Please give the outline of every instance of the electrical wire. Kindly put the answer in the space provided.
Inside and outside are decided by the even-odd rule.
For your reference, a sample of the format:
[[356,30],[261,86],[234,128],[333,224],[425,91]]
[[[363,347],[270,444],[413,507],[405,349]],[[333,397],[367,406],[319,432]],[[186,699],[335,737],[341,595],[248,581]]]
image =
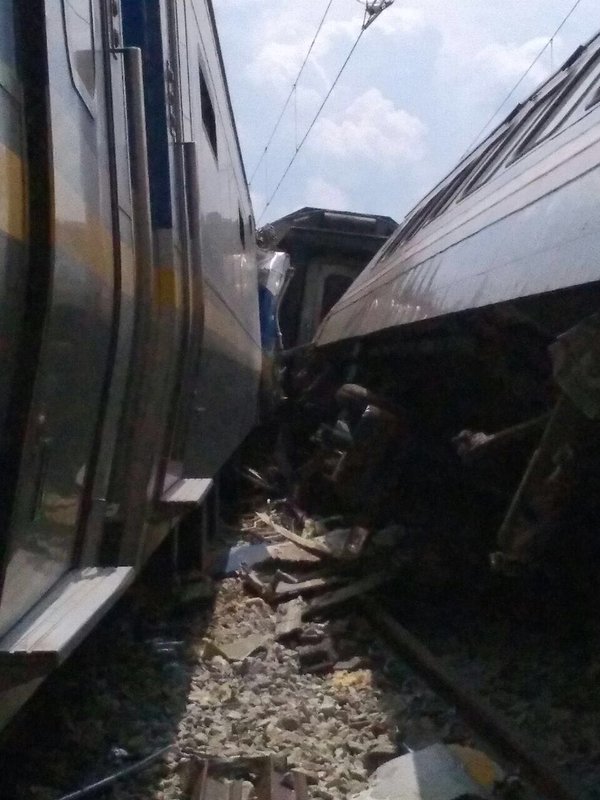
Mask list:
[[298,82],[303,72],[332,4],[334,0],[329,0],[309,47],[301,66],[292,85],[292,86],[266,144],[256,165],[249,180],[249,184],[251,184],[269,148],[278,129],[285,112],[293,95],[295,95]]
[[142,771],[150,767],[157,761],[175,748],[174,744],[161,748],[145,758],[112,774],[85,787],[61,797],[60,800],[80,800],[103,792],[114,785],[117,781]]
[[287,165],[282,175],[262,211],[258,220],[260,221],[271,204],[284,180],[296,159],[301,149],[311,132],[328,100],[336,86],[346,66],[350,60],[366,29],[364,26],[360,31],[345,60],[342,65],[304,135]]
[[469,153],[489,126],[516,91],[548,48],[552,45],[553,41],[580,4],[583,0],[577,0],[565,16],[557,28],[507,95],[502,102],[489,118],[466,149],[461,157]]

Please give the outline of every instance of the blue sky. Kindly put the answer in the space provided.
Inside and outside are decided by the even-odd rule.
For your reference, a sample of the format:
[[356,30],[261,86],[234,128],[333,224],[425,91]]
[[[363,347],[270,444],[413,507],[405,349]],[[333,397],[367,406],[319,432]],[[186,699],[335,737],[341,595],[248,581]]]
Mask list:
[[[366,32],[317,123],[275,199],[260,220],[261,225],[306,205],[389,215],[400,221],[414,203],[448,172],[569,11],[575,0],[396,0]],[[253,172],[327,4],[327,0],[214,0],[233,104],[248,176]],[[251,187],[257,219],[360,30],[363,9],[357,0],[334,0],[289,109]],[[498,118],[529,93],[580,44],[592,37],[600,27],[596,0],[582,0],[578,8]]]

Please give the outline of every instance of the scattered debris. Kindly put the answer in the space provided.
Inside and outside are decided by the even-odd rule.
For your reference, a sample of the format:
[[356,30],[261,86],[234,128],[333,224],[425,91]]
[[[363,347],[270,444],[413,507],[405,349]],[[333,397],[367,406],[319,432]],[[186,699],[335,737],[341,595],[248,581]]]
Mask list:
[[[464,748],[459,751],[437,744],[425,749],[409,753],[389,761],[376,769],[370,780],[369,788],[354,796],[354,800],[462,800],[467,797],[476,800],[484,800],[491,797],[495,787],[502,775],[501,770],[483,754],[477,754]],[[473,778],[473,772],[479,779]]]
[[267,644],[269,637],[261,633],[253,633],[241,639],[238,639],[228,644],[218,644],[213,641],[207,642],[204,649],[204,656],[208,658],[216,656],[220,656],[230,661],[242,661],[259,649]]
[[299,643],[306,644],[321,642],[329,630],[331,630],[331,626],[326,623],[312,623],[303,627],[299,635]]
[[239,474],[246,480],[254,486],[264,491],[272,493],[276,493],[277,489],[275,485],[263,476],[255,469],[249,467],[245,467],[239,471]]
[[507,445],[511,445],[535,433],[541,433],[549,418],[549,414],[544,414],[493,434],[468,430],[461,431],[452,441],[460,458],[466,463],[475,461],[485,456],[495,455],[501,453]]
[[131,765],[123,768],[109,776],[85,787],[60,798],[60,800],[79,800],[96,795],[113,786],[118,782],[128,777],[148,769],[174,749],[174,744],[161,748],[150,755]]
[[331,682],[334,689],[344,689],[353,688],[361,690],[371,688],[373,683],[373,677],[371,669],[364,669],[353,671],[335,671],[332,677]]
[[269,597],[272,591],[271,585],[263,582],[257,574],[253,570],[242,571],[242,578],[245,586],[257,594],[261,598],[265,599]]
[[331,638],[326,637],[317,643],[302,646],[297,649],[297,653],[302,671],[316,674],[320,674],[331,671],[339,658]]
[[346,577],[334,575],[330,576],[316,577],[300,582],[287,583],[283,581],[278,582],[273,592],[273,597],[276,602],[279,598],[295,596],[303,594],[313,593],[346,582]]
[[290,573],[285,572],[281,570],[277,570],[274,575],[271,585],[276,586],[278,582],[284,582],[294,584],[300,583],[301,582],[299,577]]
[[277,533],[302,548],[318,556],[326,557],[330,555],[328,548],[321,543],[307,539],[289,530],[283,526],[275,522],[266,514],[262,512],[258,512],[257,517],[266,525],[270,527]]
[[275,562],[293,564],[318,564],[321,558],[305,549],[299,547],[292,542],[287,541],[282,543],[275,543],[267,546],[268,554],[271,560]]
[[306,776],[300,771],[287,771],[287,761],[267,756],[255,759],[236,758],[227,760],[210,757],[194,759],[188,772],[186,793],[189,800],[308,800]]
[[256,544],[244,544],[233,547],[218,556],[215,560],[212,571],[214,575],[231,576],[245,568],[251,568],[271,559],[272,555],[270,554],[268,546],[264,543]]
[[334,669],[336,671],[345,672],[349,672],[360,669],[365,666],[369,662],[363,657],[359,656],[355,656],[351,658],[343,661],[339,661],[335,664]]
[[275,637],[278,641],[287,639],[298,633],[301,629],[303,624],[302,619],[305,604],[301,597],[291,600],[278,606]]
[[312,601],[308,606],[304,616],[307,617],[313,616],[325,609],[334,606],[342,604],[353,598],[366,594],[388,582],[395,577],[390,571],[376,573],[355,581],[349,585],[318,598]]
[[266,563],[298,565],[314,565],[320,562],[320,557],[299,547],[293,543],[287,541],[282,543],[270,544],[263,542],[256,544],[245,544],[236,546],[219,555],[215,560],[212,570],[214,576],[232,576],[244,569],[252,568]]
[[361,553],[369,538],[370,534],[369,530],[360,526],[356,526],[346,529],[339,528],[328,532],[312,540],[314,541],[323,544],[331,557],[341,560],[357,558]]

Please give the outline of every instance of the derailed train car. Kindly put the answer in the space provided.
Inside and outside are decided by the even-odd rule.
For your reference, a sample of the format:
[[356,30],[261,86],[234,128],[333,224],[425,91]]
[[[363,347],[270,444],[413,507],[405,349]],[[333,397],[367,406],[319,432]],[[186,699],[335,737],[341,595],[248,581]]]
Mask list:
[[8,1],[0,6],[0,293],[2,308],[0,415],[2,472],[0,507],[0,716],[6,720],[54,667],[63,661],[101,615],[115,601],[185,511],[203,504],[219,470],[255,424],[261,360],[254,224],[210,0],[28,0]]
[[314,340],[328,366],[326,385],[343,385],[336,396],[341,415],[322,438],[343,453],[331,475],[335,485],[363,512],[382,525],[394,506],[397,519],[419,519],[450,528],[447,509],[461,507],[459,527],[470,516],[479,515],[473,538],[482,541],[489,530],[499,530],[491,559],[495,566],[510,570],[537,558],[569,521],[569,541],[582,541],[586,529],[596,541],[598,454],[598,322],[600,273],[600,36],[595,36],[522,103],[429,194],[414,209],[327,316]]

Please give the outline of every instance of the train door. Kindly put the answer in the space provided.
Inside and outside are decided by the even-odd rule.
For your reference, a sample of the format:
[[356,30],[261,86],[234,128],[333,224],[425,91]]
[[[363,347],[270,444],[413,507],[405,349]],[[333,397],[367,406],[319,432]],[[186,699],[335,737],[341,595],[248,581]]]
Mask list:
[[87,510],[82,502],[96,465],[98,427],[107,386],[116,309],[118,303],[108,140],[101,0],[32,0],[25,15],[40,29],[37,63],[44,63],[45,83],[30,86],[32,106],[39,107],[42,124],[34,134],[45,143],[45,159],[37,166],[47,174],[35,191],[39,215],[35,226],[48,234],[37,241],[30,265],[46,270],[45,294],[30,298],[27,312],[29,325],[44,320],[38,348],[32,347],[24,360],[35,361],[35,373],[3,568],[3,582],[0,609],[0,633],[11,627],[74,563],[78,556],[78,529]]
[[314,259],[307,265],[302,304],[302,312],[299,328],[297,344],[303,344],[311,341],[320,323],[328,312],[350,286],[360,270],[356,267],[342,264],[334,264],[318,259]]
[[171,416],[168,427],[169,435],[166,444],[165,460],[166,466],[163,488],[166,492],[177,481],[184,479],[183,452],[187,420],[193,387],[191,382],[202,338],[203,319],[200,252],[199,247],[199,219],[196,146],[191,122],[189,96],[190,91],[187,32],[187,8],[185,3],[167,5],[167,18],[169,56],[168,63],[170,82],[169,110],[174,144],[172,161],[174,174],[174,241],[182,248],[175,264],[182,289],[177,371],[171,398]]

